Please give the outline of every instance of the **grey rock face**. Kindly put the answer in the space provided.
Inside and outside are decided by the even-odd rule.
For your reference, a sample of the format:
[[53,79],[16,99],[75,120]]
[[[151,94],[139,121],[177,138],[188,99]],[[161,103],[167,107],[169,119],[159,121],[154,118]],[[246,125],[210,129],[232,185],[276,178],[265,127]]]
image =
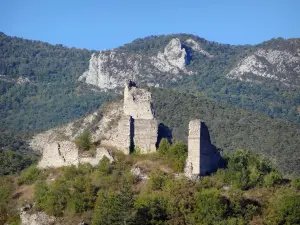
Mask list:
[[186,163],[185,171],[185,175],[190,178],[195,178],[199,176],[203,176],[207,175],[212,172],[216,171],[218,167],[221,158],[219,154],[211,143],[210,138],[209,132],[207,126],[200,120],[192,120],[189,124],[188,148],[188,157]]
[[42,212],[36,212],[34,213],[30,212],[32,205],[27,205],[21,209],[20,215],[21,225],[48,225],[55,224],[56,218],[53,216],[48,216],[46,213]]
[[177,38],[173,38],[165,48],[163,52],[158,52],[156,56],[149,56],[132,53],[126,53],[116,50],[111,50],[92,55],[89,64],[89,69],[80,76],[79,80],[99,87],[100,88],[105,90],[109,89],[113,89],[117,87],[122,87],[125,80],[137,80],[142,83],[149,84],[149,86],[156,86],[160,84],[155,84],[155,74],[160,74],[163,72],[168,72],[173,79],[178,79],[178,72],[191,73],[186,70],[186,58],[187,54],[185,50],[182,46],[181,41]]
[[227,75],[228,78],[232,78],[250,82],[255,81],[259,82],[259,78],[265,78],[274,80],[279,81],[285,84],[290,85],[296,85],[300,74],[300,53],[292,52],[286,50],[268,49],[259,49],[253,54],[248,56],[244,59],[238,62],[237,64]]

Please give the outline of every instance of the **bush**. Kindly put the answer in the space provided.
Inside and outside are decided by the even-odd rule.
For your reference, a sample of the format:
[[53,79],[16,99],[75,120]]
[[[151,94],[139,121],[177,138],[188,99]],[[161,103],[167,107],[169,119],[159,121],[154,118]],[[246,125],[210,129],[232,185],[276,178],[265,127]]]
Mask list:
[[105,192],[102,190],[98,192],[98,196],[96,201],[94,210],[93,214],[92,223],[94,225],[127,224],[127,223],[132,224],[128,221],[132,221],[133,199],[133,194],[131,190],[131,187],[128,182],[125,181],[122,186],[120,193]]
[[276,196],[274,201],[269,205],[270,209],[269,208],[269,213],[265,219],[265,224],[280,224],[285,225],[300,224],[300,196],[296,193],[292,193],[289,191],[288,193],[278,194],[280,195]]
[[251,152],[240,150],[230,155],[228,162],[228,167],[225,171],[225,181],[234,185],[234,186],[243,190],[257,186],[266,185],[273,185],[272,178],[275,183],[279,182],[280,174],[272,167],[270,162],[259,156]]
[[271,172],[264,177],[264,186],[268,187],[272,187],[277,184],[281,184],[280,183],[282,179],[282,178],[280,173],[276,171],[273,171]]
[[35,166],[37,165],[31,165],[31,166],[21,172],[21,174],[18,180],[19,184],[31,184],[38,180],[39,178],[43,178],[41,171]]
[[159,144],[158,150],[157,150],[159,154],[164,155],[168,154],[170,146],[170,143],[169,142],[166,138],[162,138]]
[[82,151],[86,151],[93,150],[94,148],[94,144],[92,142],[92,137],[90,132],[84,131],[86,132],[84,132],[79,136],[75,139],[75,143],[78,149]]
[[152,190],[161,190],[165,184],[168,178],[169,178],[167,174],[166,174],[160,170],[154,170],[156,171],[152,171],[149,176],[150,180],[149,181],[149,188]]
[[0,153],[0,162],[1,160],[0,167],[0,176],[5,175],[13,174],[18,172],[24,169],[29,166],[35,161],[34,157],[30,157],[23,153],[15,151],[7,150],[1,150]]
[[99,165],[97,169],[97,171],[99,171],[100,176],[106,176],[110,174],[111,174],[112,170],[111,164],[109,160],[105,155],[100,161],[98,165]]
[[134,208],[136,209],[136,213],[135,220],[136,224],[164,224],[165,220],[166,222],[168,218],[167,209],[167,203],[166,199],[162,196],[155,194],[151,194],[147,195],[142,195],[137,198],[134,203]]
[[300,178],[297,178],[293,179],[291,183],[292,187],[293,187],[298,190],[300,190]]
[[226,203],[222,198],[220,194],[220,192],[215,189],[205,189],[198,193],[197,193],[195,197],[196,203],[194,212],[189,215],[188,214],[188,218],[189,224],[216,224],[224,219],[225,219],[225,215],[227,207]]

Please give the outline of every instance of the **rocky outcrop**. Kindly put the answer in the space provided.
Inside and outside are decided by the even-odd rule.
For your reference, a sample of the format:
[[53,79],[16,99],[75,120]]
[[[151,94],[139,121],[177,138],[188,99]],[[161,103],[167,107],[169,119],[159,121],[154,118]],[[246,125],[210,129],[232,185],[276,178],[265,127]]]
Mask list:
[[[101,52],[98,54],[92,54],[89,64],[89,69],[80,76],[79,80],[99,87],[104,90],[112,89],[123,86],[125,80],[139,80],[140,83],[148,84],[150,86],[160,85],[155,82],[155,76],[166,72],[170,74],[173,79],[178,79],[178,72],[191,73],[186,70],[187,58],[187,52],[183,47],[181,41],[177,38],[173,38],[165,47],[163,52],[158,52],[156,56],[150,56],[133,53],[126,53],[116,50],[110,50]],[[165,77],[165,79],[169,79],[169,77]],[[164,79],[161,76],[160,79]]]
[[[259,49],[253,54],[248,56],[244,59],[238,62],[236,66],[228,73],[227,77],[237,79],[244,81],[259,81],[258,77],[265,78],[279,81],[285,84],[291,85],[295,84],[295,82],[300,75],[300,53],[293,53],[286,50],[266,49]],[[256,76],[257,78],[253,77]]]
[[186,176],[192,179],[202,176],[207,175],[217,170],[220,163],[221,158],[219,153],[211,143],[208,129],[204,122],[200,120],[192,120],[189,124],[188,148],[188,155],[186,163],[185,172]]
[[182,46],[181,41],[177,38],[173,38],[165,48],[163,53],[159,52],[156,57],[152,57],[151,59],[152,64],[159,70],[163,72],[170,72],[176,74],[180,72],[180,71],[184,71],[186,72],[185,66],[187,63],[187,54],[185,50]]
[[42,212],[30,212],[32,206],[28,204],[29,205],[27,205],[21,209],[20,215],[21,225],[48,225],[55,224],[56,220],[57,219],[53,216],[48,216],[46,213]]
[[140,167],[134,167],[129,171],[139,180],[148,180],[149,178],[147,174],[142,171]]
[[213,58],[213,55],[212,55],[206,51],[201,47],[199,43],[192,39],[187,39],[184,43],[193,49],[193,50],[206,56],[209,58]]

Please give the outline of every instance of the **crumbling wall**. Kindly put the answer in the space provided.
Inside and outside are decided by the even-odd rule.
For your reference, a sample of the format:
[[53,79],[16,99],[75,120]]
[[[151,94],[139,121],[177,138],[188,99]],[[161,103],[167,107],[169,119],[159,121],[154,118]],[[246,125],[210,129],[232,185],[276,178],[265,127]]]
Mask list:
[[109,132],[111,136],[107,136],[106,139],[101,141],[101,144],[115,147],[120,150],[124,152],[124,154],[130,154],[130,146],[132,145],[133,131],[134,133],[132,126],[132,120],[131,116],[123,115],[118,122],[118,124],[114,129]]
[[149,120],[143,119],[137,119],[135,120],[134,121],[134,143],[135,149],[140,149],[141,153],[145,153],[156,152],[156,147],[158,128],[156,119]]
[[78,151],[75,144],[73,142],[67,141],[64,141],[60,142],[55,142],[47,143],[43,149],[42,152],[42,158],[38,165],[38,167],[42,168],[53,167],[59,167],[73,165],[77,165],[78,163]]
[[188,155],[186,163],[185,173],[187,177],[193,178],[201,176],[207,175],[217,170],[219,163],[221,158],[220,155],[216,149],[211,143],[209,132],[207,127],[203,121],[199,120],[192,120],[189,124],[188,148]]
[[114,161],[112,156],[105,148],[101,147],[96,149],[96,152],[95,157],[83,157],[78,154],[78,150],[74,142],[70,141],[63,141],[61,142],[54,142],[46,144],[42,151],[42,158],[38,165],[39,168],[58,167],[74,165],[76,165],[76,166],[80,163],[89,163],[94,166],[96,166],[103,157],[106,156],[110,161]]
[[134,119],[148,119],[150,120],[154,118],[151,105],[152,103],[151,97],[151,93],[144,89],[137,88],[134,82],[130,81],[129,82],[125,84],[124,93],[124,103],[123,107],[124,113],[125,115],[129,115]]

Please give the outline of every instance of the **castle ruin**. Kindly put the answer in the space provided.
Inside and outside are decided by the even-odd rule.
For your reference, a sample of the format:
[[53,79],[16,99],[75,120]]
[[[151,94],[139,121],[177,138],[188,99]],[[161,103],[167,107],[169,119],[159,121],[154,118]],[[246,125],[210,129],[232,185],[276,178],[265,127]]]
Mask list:
[[121,129],[123,131],[123,135],[120,135],[123,145],[125,144],[123,153],[128,154],[133,151],[139,151],[144,154],[152,152],[156,152],[156,147],[158,128],[157,121],[154,116],[152,109],[152,104],[151,93],[144,89],[137,88],[136,83],[130,81],[125,84],[124,93],[124,101],[123,108],[124,114],[119,122],[119,130]]
[[197,119],[189,122],[188,150],[188,156],[186,162],[185,175],[190,178],[196,178],[200,176],[204,176],[216,171],[218,167],[221,158],[219,153],[216,149],[211,143],[209,132],[207,127],[203,121]]
[[[138,151],[143,154],[156,152],[156,146],[158,141],[158,124],[153,112],[152,104],[151,93],[144,89],[138,88],[134,82],[130,81],[125,84],[123,101],[112,103],[99,121],[97,112],[85,118],[79,123],[76,121],[60,128],[53,129],[37,135],[32,139],[31,144],[32,148],[42,152],[42,158],[39,164],[40,168],[76,165],[80,163],[89,163],[95,166],[105,156],[112,161],[113,159],[109,151],[109,147],[114,147],[128,155],[134,151]],[[192,179],[212,173],[218,168],[221,157],[217,150],[211,143],[207,126],[200,120],[192,120],[189,124],[188,149],[188,156],[186,162],[185,175]],[[93,135],[93,141],[101,144],[97,148],[94,156],[87,154],[80,154],[73,140],[85,130],[90,129],[90,125],[96,125]],[[160,130],[166,128],[160,124]]]

